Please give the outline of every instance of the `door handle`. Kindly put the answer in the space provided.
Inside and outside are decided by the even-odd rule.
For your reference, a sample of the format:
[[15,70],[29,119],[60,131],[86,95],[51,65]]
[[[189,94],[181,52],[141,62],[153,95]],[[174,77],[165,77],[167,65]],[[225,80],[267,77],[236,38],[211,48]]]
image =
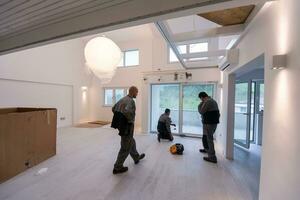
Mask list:
[[249,113],[243,113],[243,115],[249,115]]

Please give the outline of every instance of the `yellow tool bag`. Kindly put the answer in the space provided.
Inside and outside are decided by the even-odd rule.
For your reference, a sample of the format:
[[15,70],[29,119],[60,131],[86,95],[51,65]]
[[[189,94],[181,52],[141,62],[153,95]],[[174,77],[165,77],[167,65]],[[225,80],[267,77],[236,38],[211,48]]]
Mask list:
[[184,150],[184,146],[182,145],[183,144],[177,143],[175,144],[169,147],[171,148],[169,149],[172,154],[177,154],[182,155]]

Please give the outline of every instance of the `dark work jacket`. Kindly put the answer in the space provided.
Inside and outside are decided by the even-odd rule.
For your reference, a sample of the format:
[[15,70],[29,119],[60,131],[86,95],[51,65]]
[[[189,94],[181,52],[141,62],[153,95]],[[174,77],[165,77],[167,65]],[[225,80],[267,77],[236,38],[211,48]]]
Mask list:
[[172,135],[168,130],[166,126],[167,126],[166,123],[162,122],[163,121],[158,121],[157,129],[158,133],[160,136],[160,138],[165,139],[171,139],[172,137]]
[[219,110],[214,110],[216,111],[209,111],[205,112],[202,116],[203,124],[218,124],[219,122],[220,115]]
[[166,123],[159,121],[158,122],[157,129],[159,133],[169,133],[166,127]]
[[220,114],[217,102],[211,98],[210,99],[210,96],[206,102],[201,102],[199,106],[198,105],[198,110],[202,117],[202,123],[205,124],[218,124],[219,122]]
[[125,136],[127,133],[128,120],[127,119],[121,112],[116,112],[118,111],[114,112],[114,115],[112,120],[111,127],[119,130],[119,135],[121,136]]

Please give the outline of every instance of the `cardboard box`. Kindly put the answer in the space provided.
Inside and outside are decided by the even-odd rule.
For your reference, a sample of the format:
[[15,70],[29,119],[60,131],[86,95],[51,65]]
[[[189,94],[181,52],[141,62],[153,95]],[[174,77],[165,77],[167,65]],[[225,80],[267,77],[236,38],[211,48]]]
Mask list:
[[57,110],[53,108],[2,108],[0,111],[0,183],[5,181],[31,167],[38,164],[43,161],[56,154],[56,141],[57,119]]

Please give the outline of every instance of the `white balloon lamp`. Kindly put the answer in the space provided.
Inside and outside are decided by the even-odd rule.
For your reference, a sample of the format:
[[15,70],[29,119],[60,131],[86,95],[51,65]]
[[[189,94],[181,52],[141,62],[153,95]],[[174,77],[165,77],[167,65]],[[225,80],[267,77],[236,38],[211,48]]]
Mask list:
[[98,37],[91,39],[86,45],[84,51],[85,58],[86,60],[86,64],[92,71],[101,81],[103,83],[108,83],[112,78],[114,74],[118,64],[119,64],[122,57],[122,53],[119,47],[111,40],[105,37]]

